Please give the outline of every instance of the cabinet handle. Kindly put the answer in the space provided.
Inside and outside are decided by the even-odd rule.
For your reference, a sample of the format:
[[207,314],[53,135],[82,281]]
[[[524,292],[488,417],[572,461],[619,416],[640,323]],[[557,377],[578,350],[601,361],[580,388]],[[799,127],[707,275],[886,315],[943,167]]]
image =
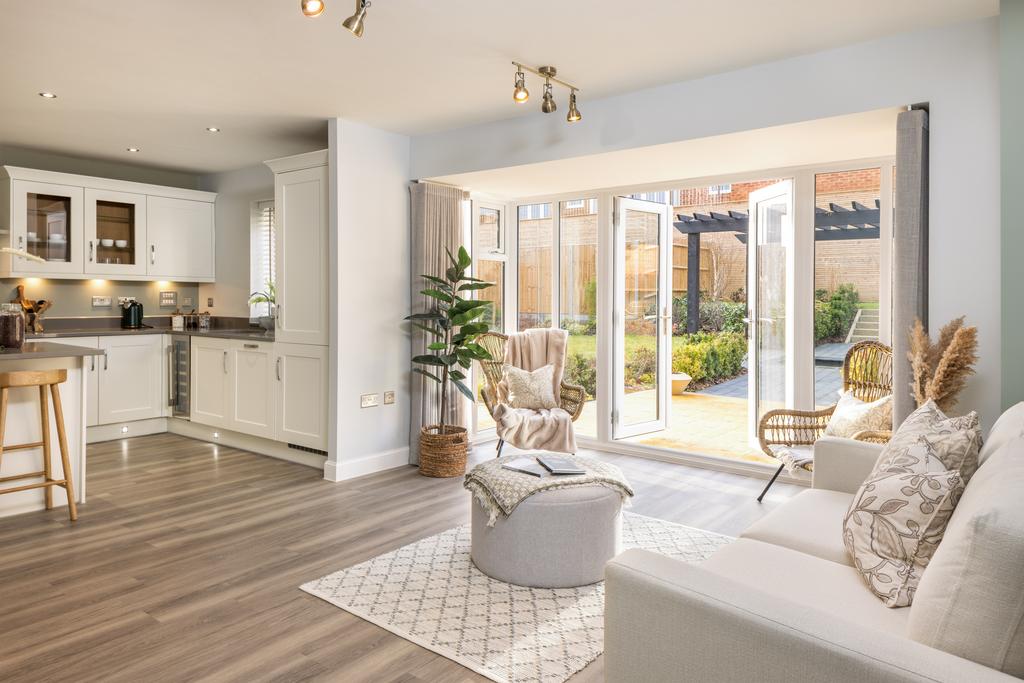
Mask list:
[[278,357],[276,360],[276,377],[278,381],[282,380],[281,368],[281,364],[282,358]]
[[155,245],[151,244],[151,264],[155,264]]
[[174,346],[170,344],[167,348],[168,378],[168,405],[173,407],[177,396],[175,359]]
[[259,345],[258,344],[250,343],[246,343],[242,346],[247,349],[258,349]]
[[276,308],[275,323],[275,327],[280,328],[281,326],[281,322],[283,306],[277,303]]
[[25,240],[24,236],[19,236],[18,240],[19,244],[19,249],[24,249],[24,240]]
[[108,368],[108,361],[109,357],[105,350],[104,352],[104,370],[105,372]]
[[93,240],[89,240],[89,262],[93,262],[94,258],[93,253],[94,255],[94,244]]
[[228,351],[226,350],[224,351],[223,352],[223,370],[226,375],[228,372]]
[[90,364],[90,371],[93,372],[95,371],[96,367],[95,355],[90,356],[90,358],[91,363]]

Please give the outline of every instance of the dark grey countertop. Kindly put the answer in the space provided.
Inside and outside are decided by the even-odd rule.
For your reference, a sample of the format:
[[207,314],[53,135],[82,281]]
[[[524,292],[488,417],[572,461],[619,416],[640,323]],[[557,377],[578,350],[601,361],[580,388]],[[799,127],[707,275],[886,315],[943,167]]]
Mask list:
[[103,350],[44,341],[26,341],[21,349],[5,348],[0,347],[0,361],[25,360],[52,358],[97,356],[105,354]]
[[48,331],[39,334],[29,333],[26,338],[30,340],[56,339],[73,337],[109,336],[171,334],[232,339],[239,339],[269,342],[274,341],[274,331],[266,332],[260,328],[228,329],[212,329],[207,331],[195,330],[173,330],[167,327],[157,327],[134,329],[84,327],[80,328],[70,328]]

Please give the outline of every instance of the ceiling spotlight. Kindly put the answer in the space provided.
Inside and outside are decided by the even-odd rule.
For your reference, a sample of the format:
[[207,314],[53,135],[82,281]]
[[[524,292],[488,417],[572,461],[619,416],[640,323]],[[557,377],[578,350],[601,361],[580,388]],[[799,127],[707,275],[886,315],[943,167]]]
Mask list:
[[569,100],[569,110],[567,116],[567,120],[570,124],[581,120],[582,116],[577,107],[576,92],[574,88],[571,92]]
[[51,92],[45,91],[44,92],[40,92],[37,94],[41,97],[48,99],[56,99],[57,95]]
[[557,109],[557,105],[554,100],[552,92],[552,87],[550,82],[546,82],[544,88],[544,92],[542,100],[542,105],[541,109],[543,113],[554,113]]
[[127,146],[126,151],[130,153],[137,153],[141,151],[140,148],[134,147],[128,147]]
[[356,0],[356,13],[342,22],[342,26],[348,30],[357,37],[362,37],[364,30],[364,20],[367,10],[371,4],[369,0]]
[[206,131],[212,133],[217,133],[222,131],[219,127],[212,126],[206,128]]
[[324,12],[325,6],[324,2],[321,0],[301,0],[301,12],[307,17],[315,17],[320,15]]
[[525,75],[521,68],[521,66],[517,65],[517,71],[515,76],[514,95],[513,94],[514,100],[517,104],[521,104],[527,102],[529,98],[529,92],[525,85]]

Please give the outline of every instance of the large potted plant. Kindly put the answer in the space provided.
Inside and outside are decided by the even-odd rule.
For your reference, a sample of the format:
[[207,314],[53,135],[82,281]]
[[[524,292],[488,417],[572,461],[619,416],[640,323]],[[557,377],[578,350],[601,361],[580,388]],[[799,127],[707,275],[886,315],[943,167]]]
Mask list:
[[450,264],[443,277],[422,276],[430,285],[420,293],[433,299],[430,311],[410,315],[406,319],[429,336],[428,353],[414,356],[411,361],[418,366],[413,371],[440,384],[439,409],[439,424],[422,426],[420,434],[420,474],[433,477],[451,477],[464,475],[468,449],[468,434],[464,427],[446,423],[452,386],[471,401],[475,401],[474,393],[466,383],[473,360],[490,360],[490,354],[475,340],[489,330],[489,325],[482,319],[492,302],[464,297],[476,291],[492,287],[492,283],[465,275],[472,262],[466,248],[460,247],[457,258],[447,251]]

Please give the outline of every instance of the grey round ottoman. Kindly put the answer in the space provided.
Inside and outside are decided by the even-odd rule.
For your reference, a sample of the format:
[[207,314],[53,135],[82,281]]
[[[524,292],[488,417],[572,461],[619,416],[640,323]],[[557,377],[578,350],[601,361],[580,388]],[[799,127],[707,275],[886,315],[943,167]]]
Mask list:
[[582,586],[603,580],[604,564],[621,551],[621,499],[618,491],[602,486],[581,486],[539,492],[526,499],[507,517],[499,516],[493,527],[487,527],[488,513],[471,495],[472,518],[471,558],[478,569],[492,578],[518,585],[542,588],[558,588]]

